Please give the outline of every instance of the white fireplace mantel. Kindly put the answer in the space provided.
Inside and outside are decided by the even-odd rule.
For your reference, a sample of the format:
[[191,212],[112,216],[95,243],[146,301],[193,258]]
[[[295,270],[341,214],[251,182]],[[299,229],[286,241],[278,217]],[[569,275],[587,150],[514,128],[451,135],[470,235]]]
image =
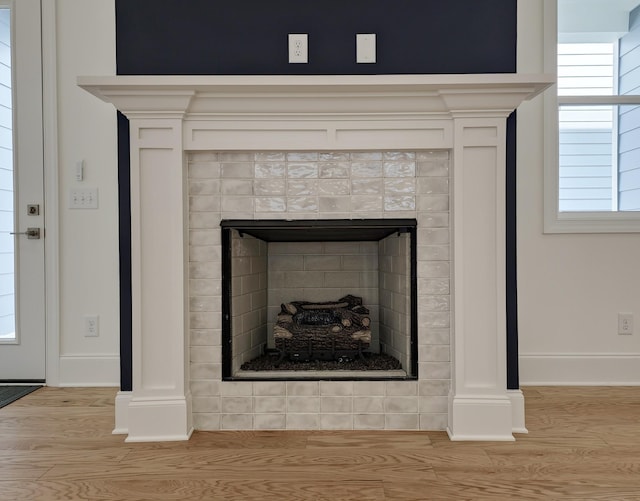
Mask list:
[[131,148],[133,343],[133,391],[116,400],[116,429],[128,435],[127,441],[172,440],[188,439],[192,430],[188,340],[187,212],[185,153],[189,151],[443,149],[451,150],[452,286],[452,377],[447,428],[453,440],[513,440],[512,432],[524,431],[524,402],[520,392],[509,392],[506,387],[505,259],[505,182],[506,118],[523,101],[542,93],[555,79],[547,75],[493,74],[483,75],[294,76],[123,76],[79,77],[78,85],[122,111],[130,120]]

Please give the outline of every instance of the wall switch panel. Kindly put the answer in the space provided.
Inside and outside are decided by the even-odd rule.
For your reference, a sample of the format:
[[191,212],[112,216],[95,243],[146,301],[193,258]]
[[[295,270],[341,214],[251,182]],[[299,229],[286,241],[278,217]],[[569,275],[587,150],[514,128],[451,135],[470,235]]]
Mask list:
[[308,34],[289,34],[289,63],[308,63]]
[[376,34],[356,34],[356,63],[376,63]]
[[75,188],[70,190],[69,207],[71,209],[98,209],[98,188]]
[[76,181],[81,182],[84,180],[84,162],[85,161],[81,160],[76,163],[76,168],[75,175]]

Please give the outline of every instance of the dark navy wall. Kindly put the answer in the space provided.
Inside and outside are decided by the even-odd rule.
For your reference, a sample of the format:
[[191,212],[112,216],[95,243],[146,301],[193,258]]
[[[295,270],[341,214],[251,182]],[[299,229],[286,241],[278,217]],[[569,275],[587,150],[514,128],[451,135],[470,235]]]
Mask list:
[[[428,73],[486,73],[515,72],[516,0],[223,0],[116,0],[118,74],[293,74]],[[378,64],[355,64],[355,33],[376,33],[378,40]],[[309,33],[309,64],[288,64],[287,33]]]
[[[117,72],[122,75],[219,74],[381,74],[511,73],[516,71],[516,0],[143,0],[116,0],[116,32]],[[121,386],[124,391],[131,390],[131,310],[129,204],[126,120],[119,120],[121,228],[121,347],[122,355]],[[507,308],[509,329],[508,378],[510,388],[518,388],[517,361],[517,333],[514,302]],[[355,64],[355,33],[377,33],[377,64]],[[309,64],[288,64],[287,33],[309,33]],[[515,120],[511,119],[508,169],[515,180]],[[515,254],[508,267],[508,295],[515,300]],[[511,220],[508,251],[515,253],[515,225]],[[508,212],[515,217],[515,198],[510,196]],[[512,186],[507,189],[513,196],[516,189]]]

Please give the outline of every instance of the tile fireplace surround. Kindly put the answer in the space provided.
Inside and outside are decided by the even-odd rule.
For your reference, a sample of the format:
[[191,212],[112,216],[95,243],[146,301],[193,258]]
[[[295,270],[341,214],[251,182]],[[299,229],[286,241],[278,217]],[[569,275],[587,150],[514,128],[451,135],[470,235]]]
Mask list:
[[[131,122],[131,150],[133,342],[133,391],[120,393],[116,399],[116,433],[128,434],[126,441],[186,440],[194,429],[446,429],[452,440],[513,440],[513,432],[526,432],[522,392],[506,389],[505,266],[505,119],[523,100],[533,98],[554,81],[547,75],[490,74],[486,75],[342,76],[129,76],[79,77],[80,86],[123,112]],[[418,381],[222,381],[221,373],[220,220],[225,219],[306,219],[416,218],[418,222]],[[408,159],[404,169],[391,168],[359,177],[359,158],[383,158]],[[332,156],[350,161],[342,176],[322,178],[321,162]],[[263,160],[272,157],[277,165],[272,184],[264,182]],[[313,158],[312,167],[288,169],[287,159]],[[354,197],[367,197],[367,210],[355,210]],[[367,184],[375,193],[357,194]]]

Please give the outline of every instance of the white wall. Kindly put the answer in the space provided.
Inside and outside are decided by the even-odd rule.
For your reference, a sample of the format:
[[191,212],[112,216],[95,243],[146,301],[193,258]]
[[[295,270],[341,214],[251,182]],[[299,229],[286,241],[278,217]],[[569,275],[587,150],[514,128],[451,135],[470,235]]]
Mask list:
[[[59,380],[50,383],[62,385],[119,385],[119,281],[116,113],[112,106],[98,100],[75,85],[77,75],[102,75],[115,74],[115,8],[113,0],[58,0],[56,21],[57,53],[60,249],[60,353]],[[69,191],[73,188],[96,187],[99,191],[99,208],[95,210],[69,210],[68,205]],[[83,328],[85,314],[99,315],[99,338],[84,337]],[[75,181],[75,163],[80,160],[85,161],[85,181]]]
[[[543,191],[544,145],[543,99],[539,97],[532,102],[523,104],[518,111],[518,267],[520,372],[521,384],[640,384],[640,234],[543,234]],[[543,73],[543,6],[546,0],[520,0],[518,4],[519,23],[518,40],[518,71],[524,73]],[[618,336],[617,312],[635,313],[635,333],[631,336]]]
[[[58,0],[57,5],[57,27],[60,200],[60,385],[117,384],[119,331],[118,290],[117,151],[115,113],[112,107],[99,101],[74,85],[77,75],[115,74],[115,25],[113,0]],[[543,141],[542,98],[533,102],[523,104],[518,113],[518,270],[521,371],[521,383],[640,383],[640,234],[543,235]],[[519,72],[542,73],[542,0],[520,0],[518,10],[521,21],[519,32]],[[98,187],[100,194],[99,210],[69,210],[66,204],[71,187]],[[617,312],[635,312],[636,330],[634,336],[618,336],[617,331]],[[100,338],[83,337],[83,316],[88,313],[100,315]],[[79,184],[73,177],[74,164],[82,158],[86,164],[86,180]]]

